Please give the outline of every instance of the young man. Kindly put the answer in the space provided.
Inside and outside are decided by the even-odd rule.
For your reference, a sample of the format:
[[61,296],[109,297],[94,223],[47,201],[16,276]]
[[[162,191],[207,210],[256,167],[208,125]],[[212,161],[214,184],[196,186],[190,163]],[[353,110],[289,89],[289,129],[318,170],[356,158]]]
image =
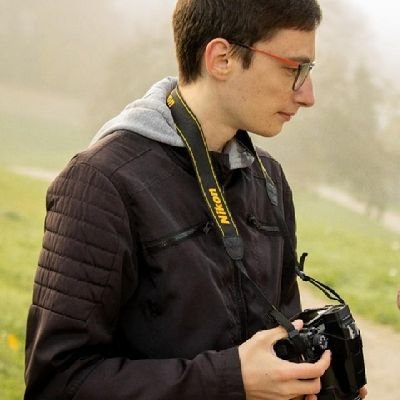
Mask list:
[[[295,223],[291,192],[279,164],[259,149],[255,154],[245,131],[268,137],[276,135],[301,107],[310,107],[315,103],[310,73],[315,56],[315,31],[321,19],[319,4],[312,0],[178,0],[173,20],[180,79],[168,78],[156,84],[144,98],[133,103],[101,129],[89,149],[75,157],[48,189],[46,227],[27,326],[26,371],[26,399],[122,400],[273,399],[315,398],[320,389],[320,378],[331,362],[328,351],[315,363],[291,363],[275,356],[274,344],[288,333],[268,316],[267,307],[256,294],[256,288],[289,319],[301,310],[292,254],[280,231],[266,187],[266,178],[274,182],[276,199],[294,243]],[[186,130],[195,132],[194,143],[184,136]],[[233,226],[233,236],[223,236]],[[182,107],[176,115],[176,103]]]

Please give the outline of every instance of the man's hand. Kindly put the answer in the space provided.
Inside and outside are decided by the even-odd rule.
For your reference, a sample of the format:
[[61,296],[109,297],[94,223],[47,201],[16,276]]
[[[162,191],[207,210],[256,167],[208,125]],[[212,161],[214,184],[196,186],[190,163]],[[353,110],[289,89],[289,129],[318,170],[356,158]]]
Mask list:
[[365,399],[368,393],[366,386],[365,386],[361,388],[359,393],[361,398],[361,399]]
[[[320,378],[324,373],[330,364],[330,351],[325,351],[321,358],[315,363],[295,363],[280,359],[276,356],[273,346],[279,340],[287,337],[287,331],[282,327],[278,327],[273,329],[258,332],[251,338],[239,346],[239,355],[241,363],[242,376],[246,395],[246,400],[289,400],[298,398],[302,399],[306,395],[305,400],[311,400],[316,399],[316,394],[320,391],[321,387]],[[302,321],[294,321],[295,329],[301,329],[303,325]]]

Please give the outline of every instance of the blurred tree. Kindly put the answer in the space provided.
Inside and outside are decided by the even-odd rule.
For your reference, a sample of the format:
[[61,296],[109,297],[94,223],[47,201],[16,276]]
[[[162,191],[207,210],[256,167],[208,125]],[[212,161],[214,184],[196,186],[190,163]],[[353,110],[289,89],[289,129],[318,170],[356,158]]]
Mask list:
[[400,198],[400,139],[400,96],[397,96],[397,99],[393,98],[391,103],[391,107],[395,108],[383,130],[381,138],[386,156],[386,164],[388,169],[387,188],[388,195],[393,207],[399,210]]
[[339,174],[345,177],[347,191],[366,204],[366,212],[378,217],[382,215],[387,206],[388,200],[387,190],[388,184],[388,177],[387,156],[383,145],[379,138],[381,128],[378,117],[378,108],[382,100],[382,93],[373,82],[371,74],[363,63],[355,72],[355,76],[352,83],[349,108],[351,116],[349,120],[348,139],[346,145],[346,156],[339,165]]
[[318,30],[317,41],[316,67],[312,74],[316,98],[316,105],[309,110],[305,109],[300,110],[294,121],[284,127],[284,132],[275,139],[267,141],[257,141],[260,145],[268,148],[284,165],[291,180],[306,185],[310,184],[314,186],[330,180],[336,164],[330,153],[337,148],[344,149],[346,145],[340,132],[347,132],[350,116],[351,87],[355,62],[363,58],[363,49],[358,45],[364,35],[365,28],[361,18],[355,18],[350,4],[342,0],[331,2],[321,0],[321,4],[324,11],[323,21]]
[[[324,21],[319,30],[317,64],[313,78],[316,94],[316,105],[310,110],[302,110],[296,120],[285,128],[285,132],[267,144],[268,149],[284,164],[291,181],[315,188],[319,185],[326,184],[346,191],[366,204],[366,209],[380,215],[389,201],[389,189],[394,173],[388,152],[382,142],[383,128],[380,118],[383,99],[386,94],[383,87],[377,85],[376,78],[367,62],[371,49],[359,45],[368,37],[368,28],[359,14],[351,12],[351,4],[340,0],[336,2],[321,1],[324,11]],[[267,142],[257,139],[258,144],[265,146]]]

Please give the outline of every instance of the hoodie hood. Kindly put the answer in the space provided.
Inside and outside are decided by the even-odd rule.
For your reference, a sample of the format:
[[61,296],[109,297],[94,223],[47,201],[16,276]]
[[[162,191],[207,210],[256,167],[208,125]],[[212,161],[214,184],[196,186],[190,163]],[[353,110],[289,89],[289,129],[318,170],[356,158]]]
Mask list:
[[126,130],[131,131],[153,140],[177,147],[184,147],[184,143],[176,131],[176,127],[170,111],[166,103],[166,98],[177,85],[177,79],[173,77],[168,77],[153,85],[143,98],[137,100],[127,105],[121,113],[104,124],[96,134],[89,145],[91,145],[107,135],[119,130]]
[[[127,105],[121,113],[104,124],[92,139],[90,146],[106,136],[118,130],[125,130],[134,132],[140,135],[158,142],[177,147],[185,147],[184,143],[177,132],[175,123],[166,102],[167,97],[177,85],[177,78],[171,77],[167,77],[153,85],[143,98],[137,100]],[[234,138],[224,147],[224,153],[229,154],[229,169],[243,168],[250,166],[254,160],[253,155]]]

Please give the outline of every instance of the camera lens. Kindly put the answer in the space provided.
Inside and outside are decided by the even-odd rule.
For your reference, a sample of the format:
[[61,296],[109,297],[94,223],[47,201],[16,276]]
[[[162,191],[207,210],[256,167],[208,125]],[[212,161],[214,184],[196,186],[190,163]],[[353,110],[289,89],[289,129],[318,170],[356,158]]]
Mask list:
[[325,336],[321,334],[316,334],[312,336],[312,346],[317,348],[321,350],[326,350],[328,346],[328,342]]

